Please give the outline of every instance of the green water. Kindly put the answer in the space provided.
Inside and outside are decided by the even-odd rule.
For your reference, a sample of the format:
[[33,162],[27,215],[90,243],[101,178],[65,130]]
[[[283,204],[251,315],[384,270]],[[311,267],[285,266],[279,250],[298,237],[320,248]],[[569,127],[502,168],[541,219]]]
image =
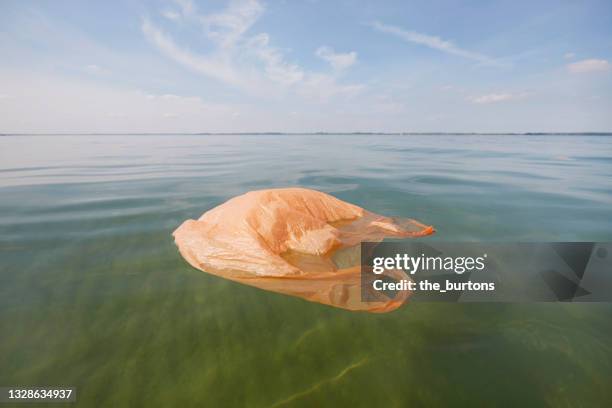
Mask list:
[[612,400],[612,304],[410,304],[387,315],[352,313],[236,284],[192,269],[181,259],[170,234],[185,219],[194,217],[235,195],[254,189],[297,185],[318,189],[382,214],[414,217],[437,228],[437,236],[425,239],[453,241],[612,241],[612,136],[449,136],[295,136],[128,136],[0,136],[0,386],[77,386],[78,406],[208,407],[419,406],[531,406],[576,407],[609,406]]

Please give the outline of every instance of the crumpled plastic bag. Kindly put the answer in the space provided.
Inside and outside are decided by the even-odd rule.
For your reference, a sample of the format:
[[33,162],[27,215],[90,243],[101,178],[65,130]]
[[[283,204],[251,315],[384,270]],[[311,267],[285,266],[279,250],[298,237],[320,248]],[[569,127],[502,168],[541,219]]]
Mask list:
[[[206,212],[197,220],[187,220],[174,231],[175,242],[184,258],[195,268],[228,279],[267,290],[299,297],[311,301],[346,309],[374,312],[386,312],[396,309],[406,300],[408,292],[398,293],[395,297],[373,302],[361,301],[361,284],[359,247],[361,241],[378,242],[387,237],[418,237],[432,234],[435,229],[412,219],[390,218],[376,214],[322,192],[303,188],[285,188],[254,191],[236,197]],[[395,271],[396,279],[406,279],[402,271]]]

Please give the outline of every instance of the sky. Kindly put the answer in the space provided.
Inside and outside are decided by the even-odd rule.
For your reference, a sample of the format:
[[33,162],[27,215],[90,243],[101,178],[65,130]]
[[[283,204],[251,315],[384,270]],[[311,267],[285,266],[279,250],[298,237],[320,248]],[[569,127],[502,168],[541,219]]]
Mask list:
[[0,1],[0,132],[318,132],[553,132],[612,131],[612,1],[457,1],[336,1],[184,0],[83,2],[79,1],[5,1]]

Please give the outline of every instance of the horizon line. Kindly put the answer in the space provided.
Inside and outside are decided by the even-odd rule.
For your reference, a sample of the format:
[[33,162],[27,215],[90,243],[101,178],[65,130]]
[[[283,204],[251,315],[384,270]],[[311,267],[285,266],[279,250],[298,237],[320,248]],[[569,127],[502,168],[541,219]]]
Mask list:
[[472,132],[454,132],[450,131],[430,132],[414,132],[410,131],[402,132],[388,132],[366,131],[344,132],[333,132],[327,131],[307,132],[256,131],[252,132],[0,132],[0,137],[5,136],[57,136],[114,135],[120,136],[135,135],[191,135],[195,136],[200,135],[297,135],[607,135],[612,135],[612,131],[595,131],[573,132]]

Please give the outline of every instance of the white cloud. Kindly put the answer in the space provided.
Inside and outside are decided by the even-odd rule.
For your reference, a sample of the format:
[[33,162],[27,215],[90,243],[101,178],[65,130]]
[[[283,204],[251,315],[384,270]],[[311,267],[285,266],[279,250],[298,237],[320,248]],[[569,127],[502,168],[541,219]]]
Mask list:
[[602,72],[609,71],[612,66],[607,60],[599,59],[587,59],[568,64],[567,68],[570,73],[578,74],[581,73]]
[[529,95],[527,94],[529,93],[524,92],[520,93],[494,93],[468,97],[467,100],[473,103],[478,104],[488,104],[508,101],[522,99]]
[[276,50],[269,46],[267,41],[260,38],[247,39],[243,36],[261,15],[264,7],[256,0],[233,1],[223,10],[217,13],[206,15],[199,14],[194,4],[189,0],[175,0],[181,11],[182,16],[189,22],[196,24],[198,30],[203,30],[205,34],[216,46],[213,52],[205,55],[195,53],[184,47],[179,46],[170,35],[163,32],[148,19],[144,19],[141,27],[147,39],[157,47],[163,54],[190,69],[210,77],[237,87],[253,91],[261,81],[255,69],[245,69],[242,59],[245,55],[256,56],[267,64],[266,69],[274,79],[286,80],[281,71],[283,64],[282,58]]
[[[271,44],[270,36],[266,33],[249,34],[250,30],[263,13],[264,8],[258,0],[234,1],[221,11],[205,15],[199,13],[194,4],[187,0],[178,1],[184,20],[195,24],[197,29],[203,31],[213,50],[206,54],[196,53],[186,47],[178,45],[171,36],[160,29],[149,19],[143,19],[141,28],[146,38],[165,55],[180,64],[194,71],[251,93],[266,96],[283,94],[288,91],[294,91],[299,95],[323,99],[337,95],[352,95],[363,86],[354,84],[346,85],[339,84],[333,75],[323,73],[306,71],[296,63],[288,61],[283,51]],[[357,53],[336,54],[330,49],[321,51],[336,70],[347,67],[355,62]]]
[[572,52],[569,52],[565,53],[563,57],[566,59],[571,59],[575,58],[576,54]]
[[181,17],[182,16],[178,13],[174,11],[170,10],[165,10],[161,12],[161,14],[162,16],[170,20],[175,21],[179,20]]
[[281,52],[277,49],[269,45],[269,36],[265,32],[250,39],[248,43],[248,47],[264,65],[265,72],[268,78],[274,82],[286,85],[290,85],[300,81],[304,78],[304,73],[298,65],[286,62]]
[[241,1],[234,1],[224,10],[220,12],[208,15],[199,15],[195,12],[195,8],[191,6],[191,14],[205,26],[208,36],[219,44],[224,48],[230,48],[242,40],[242,36],[246,33],[259,18],[262,14],[264,10],[263,6],[256,0],[243,0]]
[[346,53],[336,53],[331,47],[325,46],[321,46],[316,50],[315,54],[320,58],[326,61],[336,70],[342,70],[347,68],[353,65],[357,60],[357,53],[354,51]]
[[247,85],[242,76],[235,72],[234,67],[227,63],[223,58],[215,56],[203,56],[192,53],[190,50],[179,47],[172,38],[164,33],[152,24],[149,20],[144,19],[141,28],[147,39],[157,47],[163,54],[184,66],[193,70],[211,77],[233,85]]
[[447,53],[474,60],[487,65],[502,65],[500,62],[488,56],[460,48],[455,45],[450,41],[444,40],[439,37],[407,30],[401,28],[396,26],[384,24],[376,21],[370,25],[378,31],[394,35],[405,41],[421,45]]

